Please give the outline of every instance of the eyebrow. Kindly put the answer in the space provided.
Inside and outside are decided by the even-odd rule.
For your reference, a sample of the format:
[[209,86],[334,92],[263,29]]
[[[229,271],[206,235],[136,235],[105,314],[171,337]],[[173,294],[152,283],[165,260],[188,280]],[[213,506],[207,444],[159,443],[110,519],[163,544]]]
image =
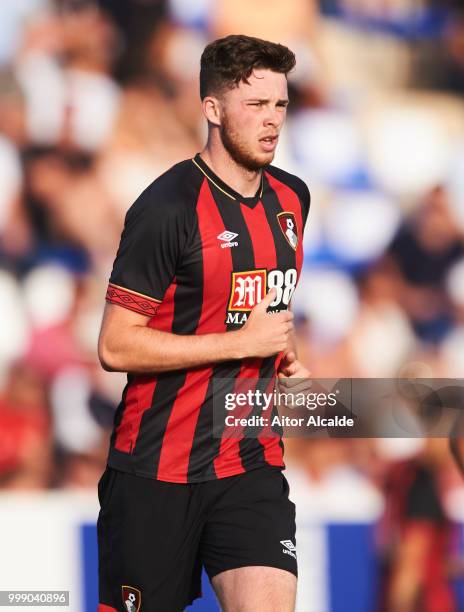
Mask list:
[[[259,102],[266,103],[270,102],[270,100],[266,98],[248,98],[250,99],[245,99],[245,102]],[[286,104],[290,103],[288,99],[280,99],[276,102],[279,104],[283,104],[282,103]]]

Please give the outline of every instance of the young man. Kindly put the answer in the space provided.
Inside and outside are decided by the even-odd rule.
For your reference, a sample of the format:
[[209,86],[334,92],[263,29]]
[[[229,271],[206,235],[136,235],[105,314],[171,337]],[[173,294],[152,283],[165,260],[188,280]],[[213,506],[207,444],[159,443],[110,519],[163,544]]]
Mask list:
[[201,60],[200,88],[203,110],[209,126],[206,148],[192,159],[183,161],[155,180],[129,209],[109,285],[99,344],[100,361],[105,369],[128,372],[128,382],[116,415],[107,468],[98,486],[101,508],[98,524],[99,547],[100,611],[127,610],[178,612],[200,595],[200,575],[204,565],[224,611],[287,612],[294,610],[297,574],[294,505],[288,500],[288,485],[283,475],[282,441],[275,431],[265,427],[253,438],[244,431],[233,437],[226,435],[223,393],[233,393],[245,379],[254,379],[254,386],[266,385],[276,376],[301,379],[310,375],[296,358],[291,342],[292,313],[287,309],[301,269],[303,230],[310,204],[309,190],[300,179],[269,165],[273,158],[288,103],[286,75],[295,65],[294,54],[284,46],[245,36],[230,36],[207,45]]

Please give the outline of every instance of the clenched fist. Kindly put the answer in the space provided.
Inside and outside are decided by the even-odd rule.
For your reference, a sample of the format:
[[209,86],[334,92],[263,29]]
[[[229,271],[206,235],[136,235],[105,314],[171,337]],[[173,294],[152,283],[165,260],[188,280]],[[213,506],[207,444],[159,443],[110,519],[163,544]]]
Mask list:
[[293,313],[287,310],[276,313],[267,313],[267,309],[276,296],[276,291],[273,287],[267,294],[260,303],[259,303],[252,309],[247,321],[239,333],[242,334],[245,350],[245,357],[259,357],[263,358],[275,355],[287,348],[290,333],[293,329]]

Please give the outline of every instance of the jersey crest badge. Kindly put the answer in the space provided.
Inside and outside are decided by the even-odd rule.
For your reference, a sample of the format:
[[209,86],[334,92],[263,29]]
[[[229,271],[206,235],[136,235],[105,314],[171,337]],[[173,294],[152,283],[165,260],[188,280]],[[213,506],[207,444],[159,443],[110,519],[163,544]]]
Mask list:
[[277,214],[277,218],[281,229],[287,241],[294,250],[296,251],[298,243],[297,226],[294,213],[292,212],[282,212]]
[[141,594],[140,590],[134,587],[123,585],[122,588],[122,596],[124,608],[127,612],[139,612],[141,604]]

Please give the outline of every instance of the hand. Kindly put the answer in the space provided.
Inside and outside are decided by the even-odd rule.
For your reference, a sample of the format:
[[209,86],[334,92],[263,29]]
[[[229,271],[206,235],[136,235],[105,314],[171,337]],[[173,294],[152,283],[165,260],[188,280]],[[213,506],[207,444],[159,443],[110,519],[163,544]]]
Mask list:
[[305,368],[301,362],[297,359],[294,351],[290,349],[285,353],[279,366],[278,374],[279,378],[301,378],[301,379],[310,377],[310,371]]
[[267,313],[267,309],[276,296],[276,291],[273,287],[267,294],[251,311],[247,321],[243,327],[238,333],[241,334],[242,339],[245,350],[245,357],[267,357],[275,355],[284,350],[288,345],[289,335],[293,328],[293,313],[287,310],[276,313]]
[[290,349],[285,354],[280,364],[277,374],[278,377],[276,382],[278,390],[282,392],[291,392],[295,395],[301,393],[309,393],[312,383],[310,371],[297,359],[294,351]]

